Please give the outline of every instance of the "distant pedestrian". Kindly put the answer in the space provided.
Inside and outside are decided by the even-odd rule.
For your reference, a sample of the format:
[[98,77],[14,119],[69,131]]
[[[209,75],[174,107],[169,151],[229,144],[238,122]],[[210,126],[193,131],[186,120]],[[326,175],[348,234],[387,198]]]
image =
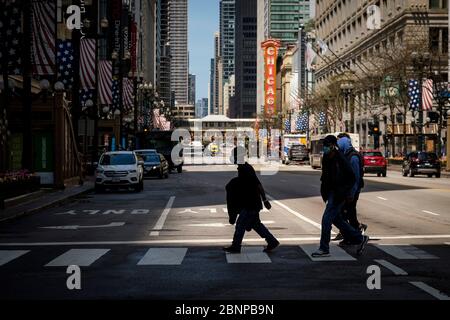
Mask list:
[[[368,226],[359,222],[357,216],[357,202],[358,202],[361,190],[364,186],[364,163],[361,155],[352,145],[350,137],[346,133],[338,135],[338,143],[339,150],[344,156],[349,163],[355,176],[355,182],[346,198],[346,202],[343,208],[342,213],[344,220],[348,221],[353,228],[358,229],[364,234]],[[340,245],[348,245],[352,243],[349,240],[344,238],[341,232],[332,240],[338,241],[343,240]]]
[[355,182],[355,177],[350,166],[342,154],[338,151],[337,142],[337,137],[330,135],[323,140],[323,154],[321,185],[321,195],[326,205],[322,220],[322,224],[320,246],[318,250],[311,255],[314,257],[326,257],[330,256],[329,246],[332,227],[333,223],[343,234],[345,239],[349,239],[353,244],[359,244],[357,252],[358,255],[362,254],[369,239],[369,236],[363,236],[360,231],[352,227],[342,217],[341,212],[345,203],[346,197],[349,193]]
[[274,249],[279,245],[279,241],[275,238],[260,220],[259,212],[262,208],[261,199],[268,210],[272,207],[266,197],[265,192],[259,180],[253,167],[246,162],[243,164],[238,165],[238,176],[230,181],[226,186],[227,196],[227,205],[229,217],[229,221],[232,225],[236,223],[232,245],[228,247],[222,248],[229,253],[240,253],[242,241],[246,231],[254,230],[261,237],[265,239],[267,244],[263,252],[268,252]]

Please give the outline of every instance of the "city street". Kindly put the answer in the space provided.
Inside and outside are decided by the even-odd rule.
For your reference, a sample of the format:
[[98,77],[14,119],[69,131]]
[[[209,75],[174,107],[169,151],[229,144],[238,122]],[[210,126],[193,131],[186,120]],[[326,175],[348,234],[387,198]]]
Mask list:
[[[321,299],[366,299],[423,300],[450,299],[450,180],[421,177],[402,177],[399,172],[388,172],[386,179],[368,175],[358,206],[360,221],[369,226],[367,232],[371,239],[364,254],[358,258],[355,246],[343,249],[333,245],[330,258],[312,259],[309,254],[318,247],[321,219],[324,207],[320,194],[320,171],[298,166],[282,166],[276,175],[260,176],[273,208],[261,212],[261,219],[281,242],[280,247],[268,254],[262,252],[265,242],[253,231],[245,235],[243,253],[232,255],[222,252],[222,247],[230,244],[234,229],[228,222],[225,199],[225,185],[236,173],[236,166],[214,165],[184,166],[184,173],[172,173],[168,179],[145,179],[144,192],[120,191],[86,195],[68,204],[0,224],[0,298],[5,299],[267,299],[275,300]],[[81,267],[81,290],[69,290],[66,285],[68,264]],[[367,268],[374,265],[381,267],[381,289],[369,290]]]

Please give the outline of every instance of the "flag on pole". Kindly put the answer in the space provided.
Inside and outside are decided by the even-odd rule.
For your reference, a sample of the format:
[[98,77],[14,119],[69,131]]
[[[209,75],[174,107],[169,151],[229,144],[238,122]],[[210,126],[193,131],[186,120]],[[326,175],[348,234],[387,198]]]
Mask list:
[[[20,8],[21,3],[17,1],[15,2],[7,2],[2,7],[2,11],[0,11],[0,34],[2,37],[1,45],[8,50],[6,50],[7,71],[9,75],[18,75],[22,73],[21,51],[23,40],[23,35],[21,26],[22,24],[22,18]],[[0,63],[0,70],[3,74],[3,63]],[[3,48],[0,52],[0,61],[2,60]],[[2,38],[5,33],[6,37]]]
[[32,20],[32,60],[33,74],[40,75],[51,75],[55,74],[55,62],[56,40],[56,10],[55,1],[51,0],[33,0],[31,4]]
[[328,46],[324,41],[320,39],[316,39],[316,42],[319,48],[319,51],[320,55],[324,55],[328,50]]
[[313,50],[312,45],[311,43],[307,43],[306,48],[305,58],[306,62],[306,68],[309,72],[312,69],[312,65],[317,55],[315,51]]
[[304,112],[303,113],[298,115],[297,117],[296,124],[296,130],[301,131],[305,131],[308,129],[309,121],[308,113]]
[[291,133],[291,122],[289,118],[288,117],[285,121],[285,133]]
[[418,110],[419,108],[420,99],[419,98],[420,92],[417,80],[411,79],[408,84],[409,109],[412,110]]
[[422,88],[422,110],[424,111],[428,111],[432,110],[433,104],[433,80],[431,79],[426,79],[423,81]]
[[94,102],[94,90],[92,89],[81,89],[80,92],[80,101],[81,107],[84,107],[87,101],[90,100]]
[[[80,76],[81,88],[86,89],[95,89],[95,68],[96,58],[95,60],[96,47],[95,49],[96,44],[95,39],[91,39],[83,38],[80,42]],[[104,63],[103,65],[105,68],[106,66]]]
[[99,86],[98,88],[100,105],[101,104],[109,105],[112,104],[112,61],[102,60],[99,63]]
[[63,83],[66,89],[71,89],[73,84],[74,68],[73,69],[74,56],[74,52],[72,42],[68,40],[57,40],[57,64],[58,68],[57,73],[57,79]]
[[113,79],[112,82],[112,104],[113,108],[118,109],[120,108],[120,101],[119,97],[120,95],[119,84],[119,80],[117,79]]
[[325,111],[324,113],[323,111],[319,113],[319,125],[321,126],[325,126],[326,124],[326,116]]
[[123,99],[123,105],[124,109],[128,110],[132,108],[133,104],[134,97],[133,94],[133,80],[132,80],[128,78],[124,78],[123,81],[123,95],[122,93]]

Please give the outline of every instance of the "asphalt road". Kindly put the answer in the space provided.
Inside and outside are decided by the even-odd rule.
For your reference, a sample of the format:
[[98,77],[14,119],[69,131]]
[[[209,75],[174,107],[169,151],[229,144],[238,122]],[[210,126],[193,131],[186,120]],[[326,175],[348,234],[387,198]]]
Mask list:
[[[324,205],[319,194],[320,172],[305,167],[284,166],[274,175],[262,175],[261,180],[272,201],[273,209],[261,213],[262,220],[281,242],[281,246],[269,255],[261,252],[265,243],[253,231],[246,234],[243,252],[239,255],[227,255],[220,248],[230,243],[234,227],[229,225],[226,211],[224,186],[236,173],[235,166],[208,165],[204,166],[187,166],[182,174],[172,173],[168,179],[147,179],[143,193],[123,191],[87,195],[69,204],[15,220],[0,225],[0,299],[293,299],[424,299],[429,300],[448,299],[450,292],[450,234],[450,180],[423,177],[406,178],[395,172],[388,172],[387,179],[369,175],[358,206],[360,221],[369,225],[367,232],[371,240],[363,256],[355,256],[356,248],[342,249],[332,246],[332,258],[314,262],[308,253],[318,248],[320,223]],[[81,290],[68,290],[66,283],[70,274],[66,273],[67,265],[79,265],[81,270]],[[380,289],[369,290],[367,284],[370,266],[381,267]]]

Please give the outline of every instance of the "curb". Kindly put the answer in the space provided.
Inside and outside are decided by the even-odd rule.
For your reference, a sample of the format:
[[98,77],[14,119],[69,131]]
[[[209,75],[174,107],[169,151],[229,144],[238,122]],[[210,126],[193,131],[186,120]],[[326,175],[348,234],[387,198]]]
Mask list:
[[4,217],[0,218],[0,223],[1,223],[15,219],[35,213],[53,207],[55,207],[68,201],[80,196],[91,192],[94,191],[94,186],[88,188],[87,189],[60,199],[55,200],[31,209],[25,210],[7,217]]

